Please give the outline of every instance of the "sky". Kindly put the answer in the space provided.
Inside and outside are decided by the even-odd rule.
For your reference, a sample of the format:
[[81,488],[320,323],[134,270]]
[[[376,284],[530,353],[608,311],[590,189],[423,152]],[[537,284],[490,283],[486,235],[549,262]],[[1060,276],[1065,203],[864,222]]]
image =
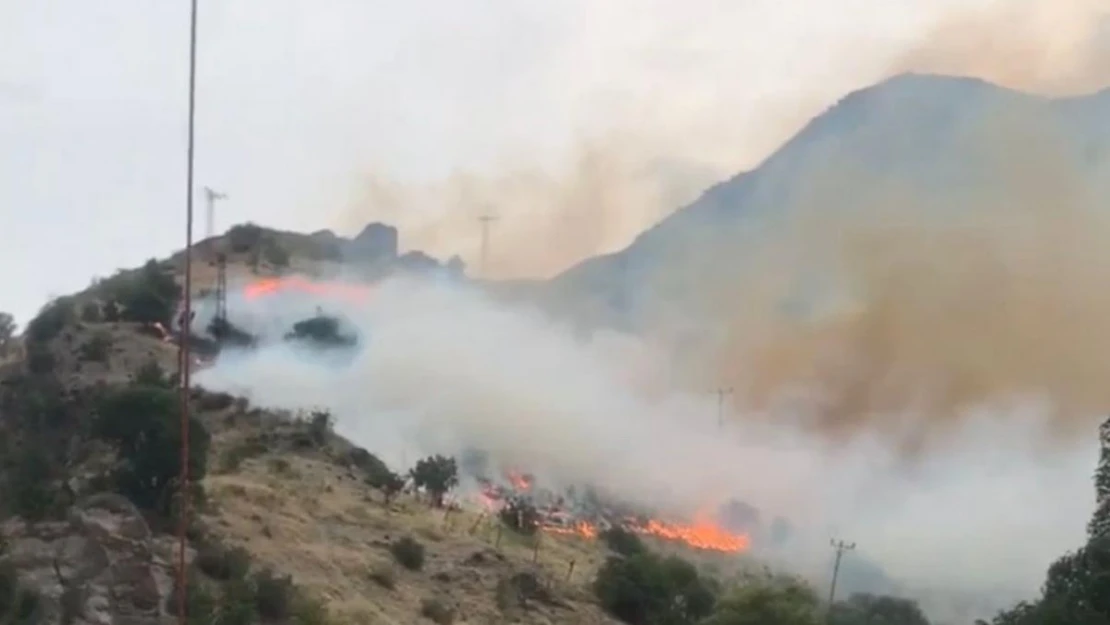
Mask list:
[[[400,4],[346,0],[228,0],[200,3],[196,183],[228,193],[218,210],[217,231],[247,220],[305,232],[328,227],[349,235],[376,218],[400,224],[403,247],[427,246],[437,253],[475,257],[478,227],[470,212],[447,230],[435,227],[476,201],[461,198],[459,188],[479,188],[479,203],[496,204],[504,181],[525,179],[539,190],[494,207],[504,216],[499,236],[537,246],[548,228],[567,221],[551,215],[569,200],[588,207],[593,194],[563,193],[600,159],[613,164],[589,189],[619,189],[612,210],[577,218],[566,232],[587,242],[533,262],[505,258],[506,274],[550,274],[589,254],[616,249],[708,184],[756,164],[808,119],[845,93],[900,69],[960,70],[969,54],[1015,58],[999,38],[978,47],[966,16],[982,7],[1038,17],[1055,38],[1048,61],[1069,61],[1073,31],[1091,26],[1092,0],[661,0],[416,0]],[[10,270],[0,304],[24,323],[48,298],[83,288],[92,279],[182,247],[184,224],[188,3],[135,0],[0,2],[0,208],[5,236],[0,261]],[[920,54],[957,11],[961,46],[942,47],[949,56]],[[198,197],[198,237],[206,230]],[[989,64],[970,69],[990,75]]]

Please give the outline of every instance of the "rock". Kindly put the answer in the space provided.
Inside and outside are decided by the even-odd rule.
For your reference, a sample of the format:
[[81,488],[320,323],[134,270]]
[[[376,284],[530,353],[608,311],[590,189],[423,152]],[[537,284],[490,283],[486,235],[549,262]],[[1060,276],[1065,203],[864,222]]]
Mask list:
[[172,537],[153,537],[149,527],[133,504],[118,495],[103,494],[90,497],[69,509],[68,521],[27,524],[17,521],[0,526],[9,546],[2,560],[16,566],[22,582],[41,596],[43,623],[75,625],[161,625],[173,620],[165,607],[174,585],[177,545]]

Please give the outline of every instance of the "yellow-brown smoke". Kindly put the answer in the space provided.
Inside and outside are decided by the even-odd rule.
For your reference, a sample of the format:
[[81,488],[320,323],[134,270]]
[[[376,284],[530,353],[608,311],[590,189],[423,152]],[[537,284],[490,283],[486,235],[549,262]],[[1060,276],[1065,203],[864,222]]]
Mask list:
[[897,57],[892,68],[894,73],[908,71],[973,76],[1008,87],[1051,95],[1072,95],[1101,89],[1110,84],[1110,5],[1100,0],[1034,0],[1019,2],[997,2],[982,8],[963,10],[941,16],[919,44]]
[[[821,165],[795,205],[779,207],[794,217],[776,227],[762,229],[756,242],[740,238],[744,225],[736,227],[737,245],[695,268],[670,264],[661,280],[682,278],[697,301],[683,304],[707,312],[698,322],[712,340],[688,354],[687,366],[700,385],[732,384],[746,403],[764,408],[799,388],[818,397],[815,426],[842,435],[882,429],[915,446],[985,403],[1032,397],[1050,401],[1056,432],[1092,436],[1091,422],[1110,409],[1110,218],[1097,187],[1097,172],[1081,173],[1078,162],[1056,130],[1029,117],[986,114],[982,124],[968,134],[966,150],[980,150],[979,165],[987,168],[983,185],[964,191],[949,189],[925,192],[839,161]],[[841,304],[803,320],[786,318],[780,307],[805,275],[815,272],[841,290]]]

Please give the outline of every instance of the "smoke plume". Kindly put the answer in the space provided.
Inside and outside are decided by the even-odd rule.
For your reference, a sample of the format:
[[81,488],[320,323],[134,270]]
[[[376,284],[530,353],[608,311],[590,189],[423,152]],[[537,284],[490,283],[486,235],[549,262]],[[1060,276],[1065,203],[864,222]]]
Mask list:
[[301,297],[272,296],[261,303],[231,298],[232,320],[264,335],[263,347],[256,352],[228,353],[196,379],[208,388],[245,393],[258,404],[288,408],[325,407],[334,413],[338,431],[402,469],[426,453],[486,449],[498,463],[536,472],[545,483],[558,486],[589,484],[665,514],[689,518],[736,496],[759,507],[768,521],[774,514],[788,517],[797,528],[793,542],[781,552],[756,544],[757,554],[821,581],[826,573],[828,536],[859,537],[865,558],[878,562],[909,590],[976,593],[990,607],[1035,589],[1047,563],[1081,536],[1091,497],[1087,479],[1095,442],[1046,453],[1031,444],[1044,433],[1044,413],[1036,402],[1002,402],[968,408],[960,438],[909,470],[879,439],[858,439],[848,446],[830,447],[817,435],[796,426],[793,411],[757,416],[729,411],[725,429],[718,428],[715,396],[676,390],[666,355],[637,338],[605,332],[587,340],[550,321],[537,310],[496,303],[468,287],[393,280],[381,286],[365,309],[339,301],[321,301],[331,311],[340,311],[362,334],[358,352],[344,359],[295,348],[276,340],[279,326],[309,314],[317,302]]

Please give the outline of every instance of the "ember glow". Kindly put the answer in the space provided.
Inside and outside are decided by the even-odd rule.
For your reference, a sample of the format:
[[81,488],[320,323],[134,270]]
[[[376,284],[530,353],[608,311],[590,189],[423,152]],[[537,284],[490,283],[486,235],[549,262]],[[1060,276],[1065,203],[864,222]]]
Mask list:
[[294,292],[312,295],[343,299],[357,303],[366,302],[374,289],[369,285],[351,282],[319,282],[296,276],[288,277],[273,277],[263,278],[250,283],[244,289],[245,296],[249,299],[255,299],[283,292]]

